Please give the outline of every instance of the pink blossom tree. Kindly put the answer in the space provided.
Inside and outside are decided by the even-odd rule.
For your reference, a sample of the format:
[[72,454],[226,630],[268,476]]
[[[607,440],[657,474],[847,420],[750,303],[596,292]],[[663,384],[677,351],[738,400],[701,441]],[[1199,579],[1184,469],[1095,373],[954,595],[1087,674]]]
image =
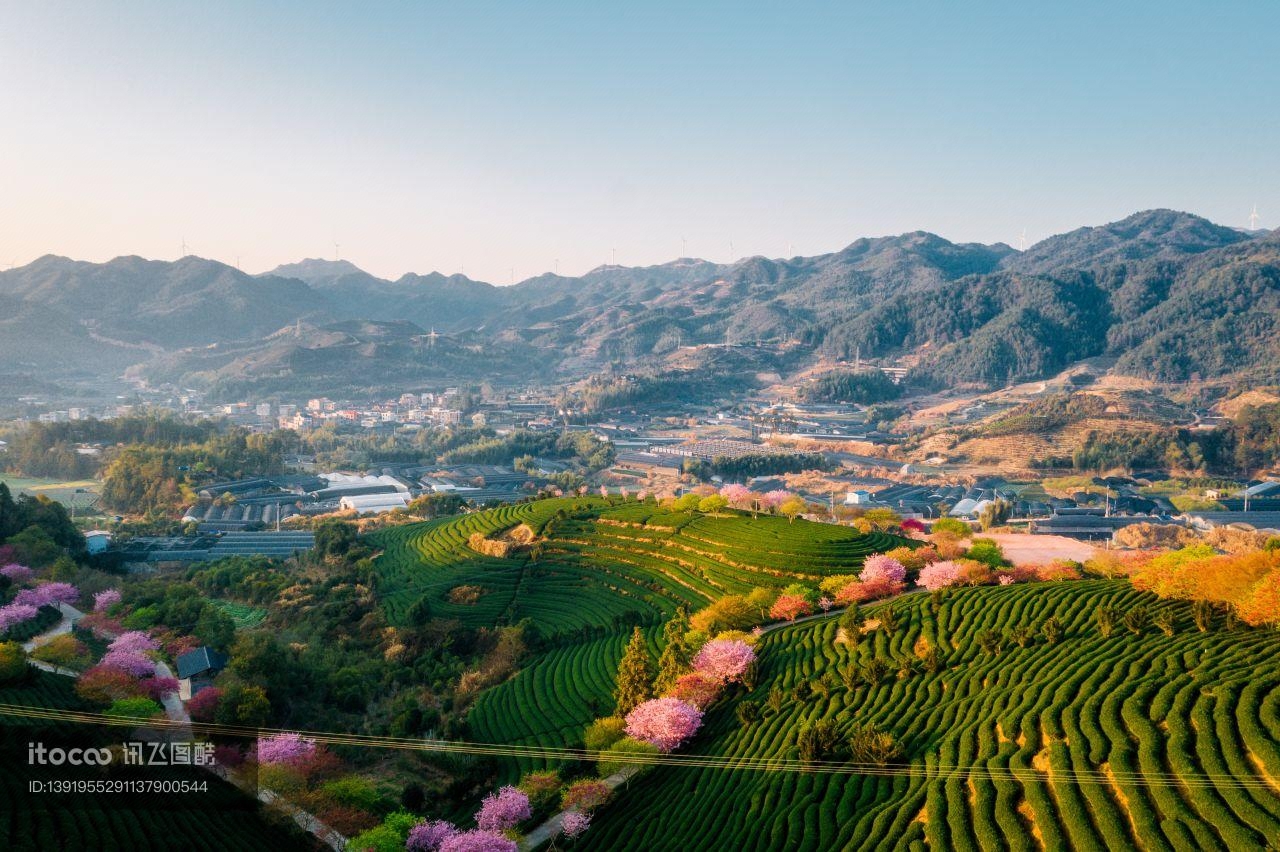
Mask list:
[[500,832],[508,830],[531,817],[531,810],[528,796],[513,786],[504,786],[484,799],[480,809],[476,816],[478,827],[483,830]]
[[110,651],[132,652],[142,654],[158,650],[160,644],[143,631],[129,631],[122,634],[112,641],[109,646]]
[[10,563],[0,567],[0,574],[7,578],[15,585],[23,583],[30,580],[33,575],[33,571],[29,567],[16,563]]
[[709,677],[698,672],[692,672],[681,675],[677,678],[668,696],[691,704],[703,711],[712,704],[719,695],[723,685],[723,681]]
[[901,586],[905,579],[906,573],[905,566],[899,561],[883,554],[875,554],[866,558],[859,578],[865,583],[880,583]]
[[517,852],[519,844],[500,833],[492,831],[478,829],[456,834],[443,841],[439,848],[439,852]]
[[101,667],[118,670],[136,678],[141,678],[153,676],[156,670],[155,663],[141,652],[126,650],[109,650],[102,658],[100,662]]
[[705,643],[692,660],[693,668],[697,673],[717,681],[726,683],[739,682],[756,659],[755,651],[745,641],[724,639]]
[[804,596],[796,594],[781,594],[770,608],[770,615],[773,619],[792,621],[798,617],[811,614],[813,610],[812,604]]
[[0,632],[4,632],[16,625],[24,623],[33,619],[38,615],[38,607],[28,604],[12,603],[0,608]]
[[14,598],[14,603],[31,605],[38,607],[56,605],[60,603],[73,604],[79,599],[79,592],[77,588],[69,583],[57,582],[42,583],[34,588],[20,591]]
[[589,828],[591,817],[587,814],[577,811],[568,811],[563,817],[561,823],[561,830],[566,838],[573,840],[579,837]]
[[831,598],[825,595],[819,598],[818,603],[819,608],[825,613],[830,611],[835,604],[835,601]]
[[694,735],[702,724],[702,712],[690,703],[672,698],[659,698],[646,701],[635,708],[626,716],[626,728],[628,735],[652,744],[663,752],[670,752]]
[[923,567],[919,572],[918,585],[930,591],[934,591],[954,585],[960,582],[963,567],[954,561],[946,560],[932,563]]
[[459,833],[458,829],[449,822],[442,820],[438,820],[419,823],[411,828],[406,841],[406,852],[438,852],[445,842]]
[[114,589],[107,589],[94,594],[94,612],[104,612],[122,601],[121,591]]
[[257,754],[259,765],[280,765],[295,766],[306,763],[315,756],[317,746],[315,740],[295,733],[282,733],[263,738],[257,740]]
[[755,496],[751,490],[744,485],[734,483],[723,486],[720,490],[720,496],[724,497],[733,508],[749,508],[751,505]]
[[866,584],[859,580],[853,580],[838,589],[835,595],[835,602],[840,605],[846,606],[853,603],[859,603],[872,599],[874,590]]
[[762,502],[765,507],[771,509],[776,509],[792,498],[791,492],[781,489],[777,489],[765,493],[762,497]]

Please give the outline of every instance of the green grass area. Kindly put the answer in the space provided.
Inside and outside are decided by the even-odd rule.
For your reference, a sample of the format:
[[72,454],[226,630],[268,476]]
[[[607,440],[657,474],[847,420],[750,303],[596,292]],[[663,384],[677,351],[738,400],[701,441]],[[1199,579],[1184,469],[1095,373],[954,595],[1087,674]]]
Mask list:
[[79,480],[75,481],[20,477],[0,472],[0,481],[6,484],[15,497],[22,493],[45,496],[76,509],[77,514],[101,514],[97,504],[100,498],[101,483],[95,480]]
[[[904,624],[890,637],[877,630],[856,654],[891,659],[910,655],[921,637],[944,653],[942,671],[847,688],[838,674],[856,662],[848,647],[837,643],[834,617],[770,632],[760,643],[761,680],[750,700],[763,700],[775,686],[787,695],[779,710],[744,728],[734,716],[740,695],[710,709],[703,732],[685,754],[743,758],[797,758],[797,734],[803,724],[829,718],[846,734],[853,724],[873,721],[904,743],[908,765],[932,774],[887,776],[661,766],[635,781],[596,817],[580,844],[588,849],[797,850],[872,849],[1271,849],[1280,835],[1280,799],[1274,779],[1280,778],[1280,632],[1259,630],[1198,632],[1186,602],[1162,602],[1118,580],[964,589],[951,594],[935,614],[925,594],[898,601]],[[1093,611],[1102,603],[1126,610],[1137,604],[1176,612],[1179,630],[1170,638],[1150,627],[1138,637],[1121,628],[1105,640],[1094,626]],[[1064,640],[986,653],[974,639],[981,631],[1039,625],[1054,615],[1066,626]],[[826,678],[833,684],[828,696],[797,700],[790,692],[797,682]],[[946,771],[953,767],[1022,771],[1017,779]],[[1077,773],[1094,773],[1086,783],[1076,783]]]
[[235,624],[237,629],[251,628],[260,625],[266,618],[269,612],[262,608],[237,602],[219,599],[209,599],[210,603],[228,615]]
[[[32,767],[27,762],[27,742],[42,742],[47,748],[102,747],[137,738],[126,728],[102,728],[0,715],[0,754],[4,769],[0,774],[0,848],[21,852],[58,849],[70,852],[111,849],[164,850],[299,850],[315,848],[298,832],[283,825],[286,820],[261,813],[257,801],[210,774],[191,767],[109,767],[105,772],[96,768]],[[27,786],[31,779],[54,779],[189,781],[207,783],[206,792],[82,793],[30,793]],[[0,704],[73,710],[93,710],[74,694],[72,679],[37,671],[31,683],[0,688]]]

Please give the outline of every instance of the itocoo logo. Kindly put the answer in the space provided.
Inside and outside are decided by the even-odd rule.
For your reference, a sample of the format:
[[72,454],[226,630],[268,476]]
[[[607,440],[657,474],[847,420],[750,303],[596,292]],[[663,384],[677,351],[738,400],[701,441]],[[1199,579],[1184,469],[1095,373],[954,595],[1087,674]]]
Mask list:
[[108,765],[114,758],[109,748],[48,748],[42,743],[28,743],[28,765]]

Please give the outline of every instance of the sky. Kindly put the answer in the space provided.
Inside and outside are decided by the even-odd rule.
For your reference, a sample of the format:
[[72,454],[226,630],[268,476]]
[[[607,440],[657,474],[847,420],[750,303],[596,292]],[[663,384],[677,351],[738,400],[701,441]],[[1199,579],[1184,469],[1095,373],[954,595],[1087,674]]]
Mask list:
[[0,270],[51,253],[97,262],[128,254],[171,260],[186,251],[259,272],[306,257],[341,257],[383,277],[436,270],[505,284],[550,271],[578,275],[602,264],[648,265],[687,255],[716,260],[830,252],[862,237],[926,229],[956,241],[1020,243],[1156,207],[1173,207],[1243,228],[1255,203],[1264,228],[1280,225],[1280,63],[1275,48],[1280,2],[984,3],[978,2],[712,3],[74,3],[0,1]]

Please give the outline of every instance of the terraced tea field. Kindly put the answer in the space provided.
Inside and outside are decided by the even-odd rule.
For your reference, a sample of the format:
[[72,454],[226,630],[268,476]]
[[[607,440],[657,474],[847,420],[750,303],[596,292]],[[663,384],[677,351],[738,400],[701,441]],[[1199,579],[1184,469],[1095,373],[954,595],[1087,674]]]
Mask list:
[[[1280,841],[1280,633],[1261,630],[1195,630],[1187,603],[1164,602],[1132,590],[1126,581],[1094,581],[966,589],[951,593],[935,614],[926,595],[913,595],[896,603],[905,618],[892,638],[877,629],[856,653],[893,660],[913,654],[922,639],[943,652],[943,670],[847,687],[839,674],[855,661],[847,645],[838,643],[835,617],[787,627],[765,635],[760,644],[763,676],[751,699],[763,700],[775,686],[786,696],[779,709],[744,727],[734,715],[740,696],[710,709],[703,732],[684,754],[701,757],[796,760],[800,726],[821,719],[834,720],[844,735],[856,723],[873,721],[898,737],[907,759],[889,774],[856,774],[817,767],[805,772],[661,766],[640,778],[597,815],[581,846],[591,849],[936,849],[1237,850],[1274,849]],[[1127,610],[1140,602],[1154,610],[1174,608],[1178,632],[1169,637],[1149,626],[1139,636],[1119,628],[1102,639],[1092,615],[1100,603]],[[1007,640],[999,654],[982,650],[976,638],[982,631],[1040,625],[1052,615],[1064,623],[1065,637],[1053,646],[1040,637],[1025,649]],[[791,692],[798,681],[830,683],[829,695],[797,699]]]
[[[532,618],[547,635],[583,640],[636,623],[655,624],[682,605],[694,610],[725,594],[744,592],[755,586],[781,587],[798,579],[814,581],[829,574],[854,572],[866,555],[895,547],[902,541],[885,534],[862,535],[851,528],[729,513],[721,518],[670,512],[651,504],[582,497],[539,501],[378,532],[372,542],[384,551],[377,561],[380,596],[392,623],[402,620],[412,605],[425,594],[434,613],[480,627]],[[493,537],[524,523],[543,539],[539,554],[518,553],[506,558],[482,555],[467,545],[473,533]],[[480,586],[480,598],[468,604],[451,601],[448,593],[458,586]]]

